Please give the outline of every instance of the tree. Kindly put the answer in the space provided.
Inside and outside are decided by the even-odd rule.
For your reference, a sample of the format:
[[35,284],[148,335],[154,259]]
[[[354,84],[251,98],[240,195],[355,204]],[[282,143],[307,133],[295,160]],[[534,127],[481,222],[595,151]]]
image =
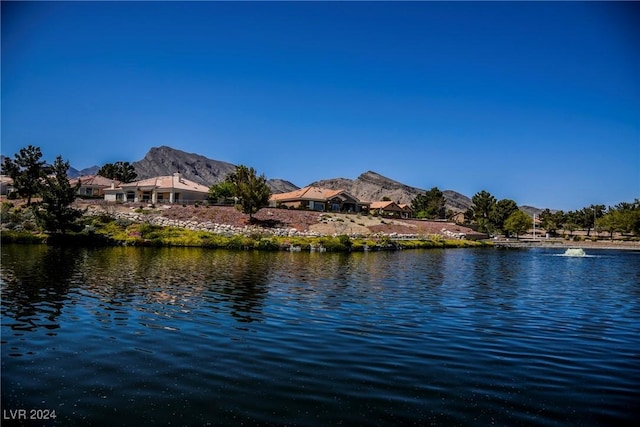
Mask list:
[[255,169],[242,165],[238,165],[236,170],[227,176],[226,180],[234,185],[233,194],[239,199],[242,212],[249,215],[250,222],[253,218],[253,215],[263,207],[268,206],[271,191],[267,183],[264,175],[257,176]]
[[493,229],[493,225],[490,216],[496,202],[496,198],[486,191],[482,190],[474,195],[472,198],[472,205],[464,216],[468,217],[478,225],[478,230],[482,232],[491,232]]
[[640,199],[635,199],[633,203],[622,202],[614,207],[622,213],[622,224],[623,232],[629,233],[633,233],[637,236],[640,236]]
[[513,232],[517,239],[522,234],[532,227],[533,221],[531,217],[522,210],[517,210],[510,215],[505,221],[504,226],[505,230],[509,232]]
[[569,231],[570,236],[573,236],[573,232],[579,229],[580,225],[580,218],[581,216],[579,212],[575,211],[570,211],[565,214],[565,219],[563,227],[564,229]]
[[640,236],[640,199],[636,199],[633,203],[623,202],[620,203],[614,207],[609,207],[609,208],[606,214],[596,220],[596,228],[608,231],[612,239],[613,235],[613,232],[630,233]]
[[422,194],[418,194],[412,201],[412,208],[418,218],[440,219],[445,218],[446,211],[445,208],[445,199],[443,193],[436,187],[434,187]]
[[104,165],[99,169],[98,174],[104,177],[115,180],[125,183],[133,182],[137,178],[137,174],[133,165],[128,162],[118,161],[114,163],[108,163]]
[[76,219],[82,216],[82,211],[69,206],[75,199],[80,183],[73,187],[70,184],[67,175],[67,171],[70,163],[63,161],[59,155],[55,160],[51,169],[53,176],[46,176],[41,187],[42,200],[37,204],[34,214],[39,224],[47,231],[56,233],[60,232],[64,234],[66,230],[70,229]]
[[610,209],[606,214],[596,220],[595,224],[595,228],[599,231],[606,231],[610,234],[610,239],[613,240],[613,233],[622,230],[622,216],[620,211],[614,209]]
[[225,202],[235,196],[234,192],[235,190],[235,186],[232,182],[224,181],[219,183],[212,185],[209,190],[208,199],[215,202]]
[[593,228],[595,224],[596,219],[602,216],[604,213],[605,205],[592,205],[581,210],[576,212],[576,217],[579,225],[583,228],[587,229],[587,236],[591,235],[590,234],[591,228]]
[[552,235],[556,235],[558,229],[563,228],[565,221],[565,215],[562,210],[551,212],[548,208],[541,212],[539,216],[542,228]]
[[489,217],[493,226],[499,231],[504,232],[504,223],[508,217],[519,209],[515,201],[508,199],[503,199],[495,203],[490,213]]
[[34,195],[38,194],[41,186],[41,181],[48,171],[47,163],[41,160],[42,154],[40,148],[30,145],[25,148],[20,149],[19,153],[14,155],[15,161],[6,156],[3,165],[3,172],[11,178],[18,193],[22,197],[27,198],[27,206],[31,206],[31,200]]

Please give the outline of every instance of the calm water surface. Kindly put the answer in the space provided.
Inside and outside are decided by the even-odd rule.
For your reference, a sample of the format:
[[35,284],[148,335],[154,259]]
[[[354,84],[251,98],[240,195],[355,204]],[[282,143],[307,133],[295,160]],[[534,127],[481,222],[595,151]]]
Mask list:
[[[589,251],[590,258],[557,257],[557,250],[441,250],[359,254],[238,252],[190,249],[113,248],[83,249],[4,245],[1,252],[2,366],[2,425],[323,425],[612,425],[640,423],[640,252]],[[12,422],[17,409],[55,411],[56,420]]]

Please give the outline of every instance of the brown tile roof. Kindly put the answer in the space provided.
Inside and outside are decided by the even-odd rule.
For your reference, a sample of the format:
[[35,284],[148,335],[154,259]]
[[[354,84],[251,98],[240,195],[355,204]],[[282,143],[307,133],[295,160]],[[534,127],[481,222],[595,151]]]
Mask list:
[[109,187],[114,183],[116,186],[120,185],[120,181],[114,180],[98,175],[88,175],[75,178],[69,180],[71,185],[76,185],[77,182],[80,181],[81,185],[86,186]]
[[370,209],[393,209],[397,210],[402,208],[394,202],[392,201],[378,201],[374,202],[371,202]]
[[154,177],[120,185],[120,189],[130,189],[137,188],[153,190],[154,189],[181,190],[208,193],[209,187],[184,178],[177,174],[172,174],[174,175]]
[[271,196],[271,200],[278,201],[308,200],[321,201],[325,201],[334,197],[340,194],[345,193],[356,200],[356,198],[350,195],[344,190],[335,190],[312,186],[308,186],[291,192],[274,194]]

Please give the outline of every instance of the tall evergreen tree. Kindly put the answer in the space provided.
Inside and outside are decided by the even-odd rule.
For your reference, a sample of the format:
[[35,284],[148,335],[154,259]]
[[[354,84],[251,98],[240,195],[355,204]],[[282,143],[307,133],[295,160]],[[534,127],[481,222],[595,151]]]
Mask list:
[[253,215],[263,207],[268,206],[271,191],[267,183],[264,175],[257,176],[255,169],[243,165],[239,165],[234,172],[227,177],[227,181],[233,183],[235,196],[238,197],[242,212],[249,215],[250,221],[253,219]]
[[504,232],[505,230],[504,225],[507,218],[512,214],[519,209],[515,201],[508,199],[502,199],[494,204],[489,216],[492,224],[498,231]]
[[565,213],[561,210],[551,212],[548,208],[540,213],[539,217],[541,224],[540,224],[543,229],[551,235],[556,235],[558,229],[560,229],[564,226],[565,220]]
[[46,162],[42,160],[42,153],[40,148],[30,145],[25,148],[20,149],[18,153],[14,155],[14,160],[6,156],[2,166],[3,172],[13,180],[13,184],[20,196],[27,198],[27,206],[31,205],[31,201],[32,197],[39,193],[42,184],[42,180],[48,171]]
[[71,207],[70,205],[75,199],[80,183],[73,187],[71,186],[67,176],[67,172],[70,164],[62,159],[59,155],[54,162],[51,171],[53,176],[46,176],[41,187],[42,200],[38,203],[34,212],[37,222],[47,231],[57,233],[64,233],[71,228],[76,219],[82,216],[82,211]]
[[494,228],[490,217],[497,199],[488,192],[483,190],[474,195],[472,198],[472,205],[464,216],[478,223],[478,231],[490,233]]

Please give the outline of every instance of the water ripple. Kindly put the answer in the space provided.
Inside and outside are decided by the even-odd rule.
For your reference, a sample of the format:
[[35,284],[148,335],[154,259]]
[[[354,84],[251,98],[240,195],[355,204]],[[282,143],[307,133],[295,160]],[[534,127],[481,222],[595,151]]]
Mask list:
[[352,254],[253,253],[180,249],[116,248],[75,251],[9,246],[2,250],[2,408],[49,407],[57,409],[62,425],[100,424],[145,425],[172,423],[191,425],[285,425],[429,425],[607,425],[638,422],[640,334],[639,254],[610,252],[582,260],[551,256],[549,251],[415,251],[400,253]]

